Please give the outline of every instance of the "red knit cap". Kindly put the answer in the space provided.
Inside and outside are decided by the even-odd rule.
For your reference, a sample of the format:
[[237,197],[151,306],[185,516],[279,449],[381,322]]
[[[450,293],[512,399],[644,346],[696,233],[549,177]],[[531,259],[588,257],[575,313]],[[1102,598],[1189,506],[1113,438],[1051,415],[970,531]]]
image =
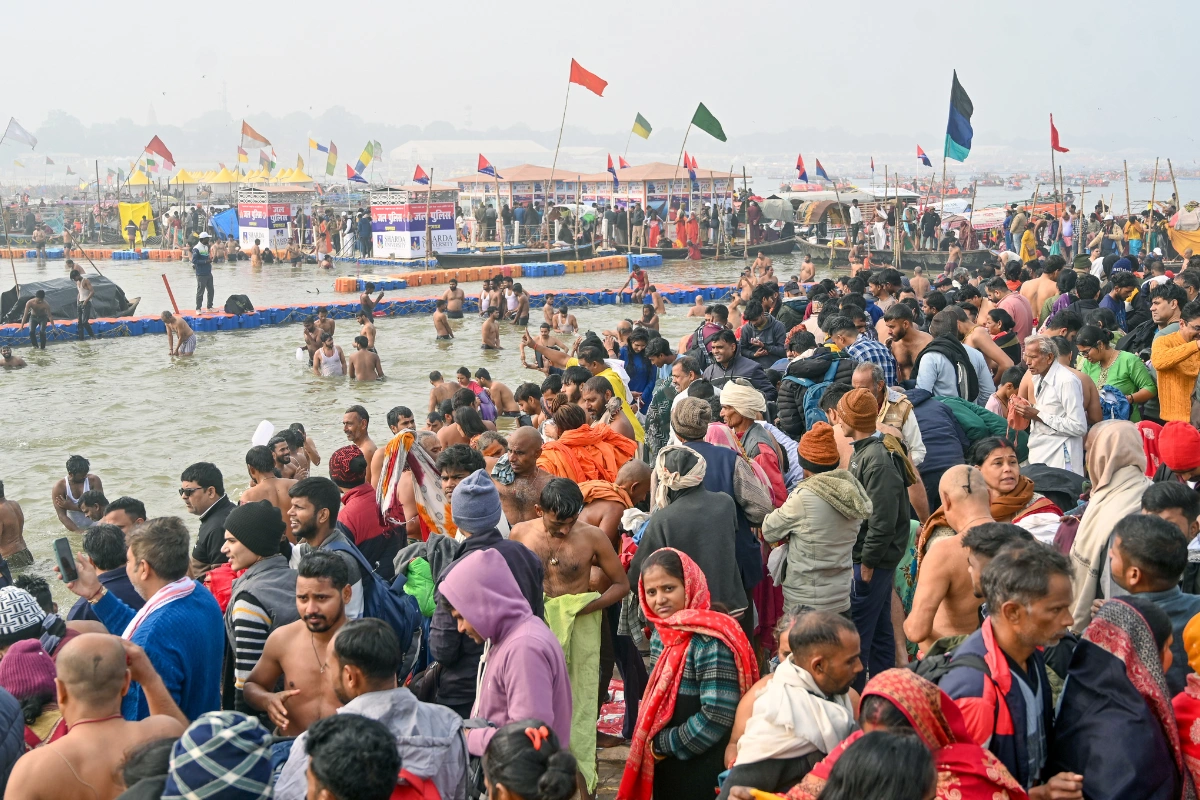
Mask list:
[[43,648],[38,639],[27,639],[15,643],[8,649],[0,663],[0,686],[18,699],[22,699],[40,695],[55,696],[55,686],[56,668],[53,661]]
[[1186,472],[1200,467],[1200,431],[1188,423],[1180,421],[1171,421],[1165,425],[1159,438],[1159,454],[1163,463],[1175,473]]
[[[364,482],[367,467],[365,457],[361,450],[355,445],[351,444],[338,449],[329,458],[329,469],[330,477],[335,483],[344,488],[356,486]],[[356,464],[355,459],[361,459]]]

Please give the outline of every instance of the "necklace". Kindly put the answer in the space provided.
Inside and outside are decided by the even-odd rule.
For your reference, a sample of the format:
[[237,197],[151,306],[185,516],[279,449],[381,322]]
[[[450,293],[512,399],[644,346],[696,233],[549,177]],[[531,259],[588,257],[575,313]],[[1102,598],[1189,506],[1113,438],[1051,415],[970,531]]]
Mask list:
[[[556,566],[560,563],[557,554],[561,549],[565,541],[565,537],[563,537],[562,541],[559,542],[558,546],[554,551],[548,563],[552,566]],[[551,534],[551,542],[558,538]]]
[[320,668],[319,671],[321,675],[326,671],[327,663],[328,662],[322,663],[315,642],[315,635],[310,630],[310,641],[312,644],[315,658]]
[[79,720],[68,727],[73,729],[79,726],[87,724],[105,722],[123,717],[120,713],[101,718],[87,719]]

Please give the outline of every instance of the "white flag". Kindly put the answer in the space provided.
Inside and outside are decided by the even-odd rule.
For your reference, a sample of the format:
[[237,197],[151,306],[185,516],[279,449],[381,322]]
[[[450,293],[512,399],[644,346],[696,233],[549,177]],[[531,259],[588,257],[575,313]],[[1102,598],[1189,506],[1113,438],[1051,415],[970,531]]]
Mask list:
[[2,139],[12,139],[27,144],[32,148],[36,148],[37,139],[20,125],[14,118],[11,118],[4,135]]

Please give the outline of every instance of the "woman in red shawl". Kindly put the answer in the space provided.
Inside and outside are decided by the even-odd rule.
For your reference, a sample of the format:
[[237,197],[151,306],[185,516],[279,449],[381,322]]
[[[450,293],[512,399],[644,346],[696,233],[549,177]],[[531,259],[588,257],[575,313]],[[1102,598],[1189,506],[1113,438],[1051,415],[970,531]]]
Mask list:
[[651,642],[653,669],[641,704],[625,770],[616,796],[622,800],[692,800],[714,796],[719,772],[724,771],[723,754],[728,743],[739,699],[758,678],[757,662],[739,623],[730,616],[710,609],[710,597],[704,574],[690,557],[675,549],[665,548],[656,551],[642,564],[639,591],[642,612],[655,629]]
[[848,737],[807,775],[802,782],[787,793],[788,800],[817,800],[828,779],[833,766],[849,746],[867,733],[878,730],[913,731],[931,752],[937,772],[937,800],[1027,800],[1027,794],[1003,765],[991,753],[974,742],[956,704],[934,684],[906,669],[897,668],[885,671],[869,681],[862,694],[859,716],[861,730]]

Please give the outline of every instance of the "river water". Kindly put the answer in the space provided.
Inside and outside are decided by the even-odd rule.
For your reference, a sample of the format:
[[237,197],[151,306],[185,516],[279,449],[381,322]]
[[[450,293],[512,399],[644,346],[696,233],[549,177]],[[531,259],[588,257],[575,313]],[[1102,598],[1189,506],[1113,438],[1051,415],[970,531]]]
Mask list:
[[[65,474],[64,463],[71,453],[88,457],[110,500],[126,494],[144,501],[150,516],[180,515],[195,534],[199,521],[188,515],[177,490],[182,469],[197,461],[211,461],[221,469],[229,496],[235,500],[248,485],[244,456],[256,426],[265,418],[278,428],[301,421],[321,452],[322,464],[313,474],[327,475],[328,454],[347,443],[341,429],[341,415],[350,404],[362,404],[372,416],[370,430],[377,444],[387,440],[386,412],[397,404],[411,407],[421,425],[428,410],[429,372],[438,369],[451,381],[457,367],[486,367],[494,378],[513,388],[523,381],[540,382],[544,375],[520,366],[517,328],[501,324],[502,352],[480,352],[480,319],[454,321],[456,341],[437,342],[429,315],[377,319],[377,347],[388,380],[380,382],[351,382],[344,378],[317,378],[295,356],[303,331],[299,324],[243,331],[200,333],[195,357],[171,359],[163,335],[53,343],[44,352],[22,347],[15,351],[30,363],[26,369],[0,372],[0,420],[5,431],[0,446],[0,475],[7,498],[21,503],[26,518],[25,538],[37,561],[31,571],[48,578],[60,604],[73,597],[53,577],[51,541],[66,534],[78,551],[81,535],[64,533],[50,500],[51,486]],[[355,275],[355,264],[324,272],[314,265],[269,265],[257,270],[241,262],[214,266],[217,306],[230,294],[247,294],[256,305],[353,301],[355,296],[331,292],[334,275]],[[194,299],[194,277],[189,263],[100,261],[96,265],[131,298],[141,296],[139,314],[155,314],[170,307],[161,274],[166,272],[179,305],[186,313]],[[652,281],[682,284],[733,283],[742,261],[669,262],[651,271]],[[618,272],[596,272],[553,278],[521,279],[525,289],[536,292],[582,287],[618,287],[626,276]],[[621,317],[637,318],[635,307],[598,306],[573,309],[582,330],[610,330]],[[660,326],[673,345],[696,326],[683,308],[670,306]],[[65,275],[64,262],[15,262],[21,283]],[[349,352],[358,326],[353,320],[337,320],[336,340]],[[775,257],[776,273],[786,277],[798,271],[799,256]],[[445,290],[437,285],[387,293],[386,297],[425,296]],[[466,293],[478,293],[481,284],[462,284]],[[531,329],[541,323],[540,309],[533,310]]]

